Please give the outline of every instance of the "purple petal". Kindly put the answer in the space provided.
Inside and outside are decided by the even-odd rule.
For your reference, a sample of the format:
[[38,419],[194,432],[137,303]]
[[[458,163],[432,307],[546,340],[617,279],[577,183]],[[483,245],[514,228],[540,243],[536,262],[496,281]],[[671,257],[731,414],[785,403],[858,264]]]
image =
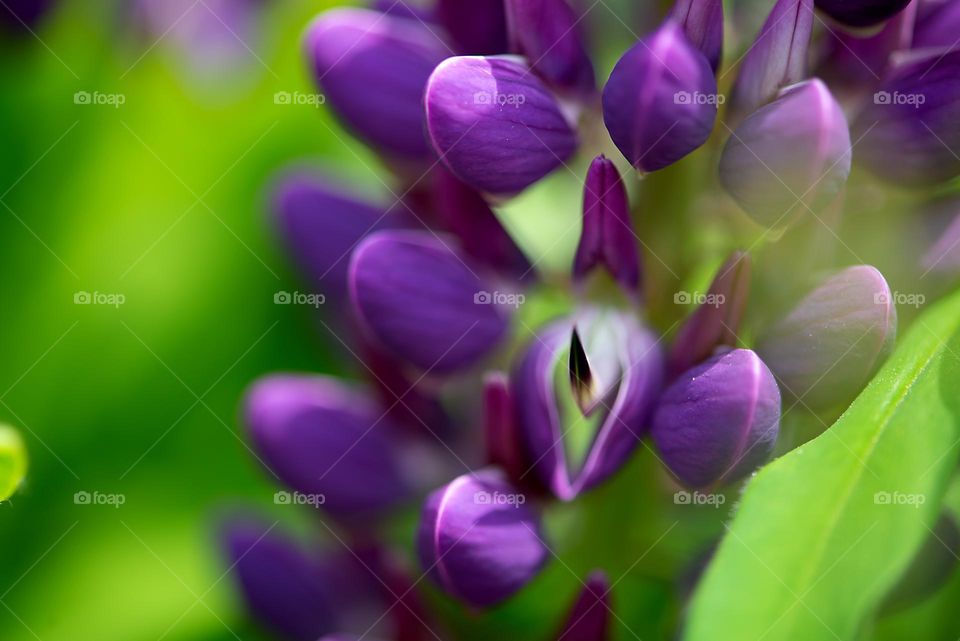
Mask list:
[[596,82],[592,65],[581,32],[581,19],[565,0],[505,0],[512,52],[525,56],[530,62],[532,69],[551,86],[561,91],[582,95],[592,94],[596,89]]
[[722,265],[710,287],[706,298],[684,322],[675,338],[668,357],[668,376],[672,379],[711,356],[716,348],[723,346],[733,347],[737,344],[739,328],[750,289],[751,265],[749,255],[742,252],[735,253]]
[[778,435],[781,404],[780,393],[775,380],[767,367],[753,351],[738,349],[715,356],[685,373],[665,391],[656,412],[651,432],[664,462],[685,485],[698,488],[720,483],[734,482],[751,473],[771,455]]
[[507,30],[504,0],[471,0],[467,2],[460,0],[438,0],[436,10],[438,20],[451,36],[456,46],[458,53],[466,55],[491,55],[507,53],[508,47]]
[[500,474],[488,470],[461,476],[429,496],[423,510],[417,538],[419,556],[424,569],[431,578],[449,594],[473,606],[487,607],[506,599],[526,585],[544,566],[549,554],[542,537],[538,518],[526,504],[526,497],[505,481]]
[[611,637],[609,596],[611,588],[605,574],[601,571],[596,571],[588,577],[583,589],[571,609],[564,626],[556,636],[556,641],[609,641]]
[[912,0],[816,0],[816,7],[840,23],[855,27],[866,27],[878,24],[893,17],[905,8]]
[[624,155],[637,169],[648,172],[663,168],[677,161],[702,145],[710,135],[717,113],[717,88],[714,76],[705,57],[689,42],[678,23],[668,20],[659,30],[641,40],[624,54],[615,66],[603,91],[603,114],[604,122],[614,142]]
[[487,463],[498,466],[503,469],[508,478],[516,482],[527,472],[517,421],[516,408],[507,376],[501,372],[495,372],[487,375],[484,381],[484,432]]
[[573,266],[573,277],[575,281],[582,281],[590,271],[600,264],[604,264],[609,272],[626,292],[637,295],[640,287],[640,261],[637,245],[637,238],[632,228],[627,193],[616,166],[602,155],[592,161],[586,177],[583,206],[583,227]]
[[7,28],[11,31],[29,33],[29,29],[34,29],[53,4],[52,0],[6,0],[4,5],[0,6],[0,25]]
[[427,232],[380,232],[366,239],[354,253],[351,264],[351,294],[354,307],[370,332],[381,344],[402,359],[425,371],[448,373],[471,366],[495,349],[508,330],[510,308],[499,304],[492,285],[479,277],[457,252],[440,239]]
[[720,177],[723,187],[758,224],[768,227],[786,226],[810,212],[817,213],[833,201],[845,185],[850,170],[851,156],[850,132],[842,110],[825,85],[817,78],[786,88],[775,101],[762,107],[746,119],[728,139],[720,160]]
[[556,99],[532,72],[514,58],[457,57],[445,61],[436,68],[428,84],[425,97],[428,130],[434,147],[450,170],[466,183],[481,191],[498,194],[511,194],[521,191],[561,166],[574,152],[578,144],[577,135],[565,118]]
[[732,109],[745,117],[775,97],[781,88],[802,81],[807,75],[807,56],[814,18],[813,0],[777,0],[755,41],[744,57],[733,92]]
[[357,9],[334,9],[321,14],[310,27],[306,37],[306,47],[316,79],[326,98],[326,103],[355,135],[377,149],[402,158],[425,159],[430,157],[431,151],[423,131],[422,95],[430,73],[451,52],[432,30],[419,21],[396,17],[369,10]]
[[785,317],[764,333],[757,341],[757,351],[780,381],[786,393],[800,400],[804,406],[814,409],[823,409],[848,402],[859,392],[892,349],[897,327],[896,310],[890,290],[882,275],[873,267],[862,265],[848,268],[829,278],[809,294]]
[[647,427],[646,422],[662,383],[663,369],[662,355],[654,335],[629,314],[616,312],[589,310],[576,319],[576,327],[585,335],[598,331],[608,338],[610,350],[603,354],[588,353],[598,371],[608,372],[598,387],[609,392],[597,395],[603,407],[602,419],[581,468],[571,469],[564,443],[561,406],[555,381],[556,367],[567,365],[564,356],[569,346],[574,326],[572,318],[558,321],[540,332],[523,356],[513,377],[513,382],[521,433],[529,456],[536,462],[535,470],[542,481],[561,499],[570,500],[580,492],[595,486],[618,471],[639,443]]
[[691,43],[699,49],[707,59],[715,73],[718,69],[722,58],[724,21],[722,0],[677,0],[671,13],[671,18],[683,26],[684,31]]
[[913,46],[918,49],[931,48],[955,48],[960,38],[960,3],[953,1],[945,1],[940,3],[924,3],[924,8],[930,6],[929,10],[923,11],[918,19],[914,35]]
[[960,119],[960,49],[949,51],[936,51],[914,57],[895,68],[874,95],[873,100],[858,117],[854,125],[854,137],[859,140],[856,159],[884,180],[898,184],[918,187],[939,184],[960,175],[960,127],[955,126]]
[[263,463],[289,487],[307,497],[308,503],[317,505],[335,516],[349,518],[373,516],[376,512],[390,507],[407,496],[408,484],[400,469],[397,445],[389,433],[393,428],[376,403],[334,379],[318,376],[273,375],[258,381],[248,393],[245,402],[245,419],[256,451]]

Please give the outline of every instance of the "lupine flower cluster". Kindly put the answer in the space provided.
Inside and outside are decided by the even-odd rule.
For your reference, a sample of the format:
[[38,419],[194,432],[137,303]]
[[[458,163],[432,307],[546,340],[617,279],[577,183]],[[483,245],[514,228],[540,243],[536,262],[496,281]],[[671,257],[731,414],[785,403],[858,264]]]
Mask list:
[[[275,186],[273,206],[277,231],[308,286],[327,297],[320,323],[340,351],[359,360],[363,383],[322,375],[276,374],[256,382],[246,397],[243,418],[256,454],[293,496],[312,497],[327,532],[342,545],[319,555],[256,520],[241,518],[224,526],[225,547],[252,613],[262,624],[288,639],[433,639],[441,629],[419,576],[468,609],[487,609],[511,599],[555,560],[542,515],[545,506],[576,501],[616,475],[644,447],[655,453],[667,486],[711,491],[742,483],[786,445],[779,441],[786,407],[836,416],[853,400],[891,351],[897,332],[896,296],[874,266],[834,261],[804,275],[787,239],[812,236],[807,253],[835,240],[809,233],[842,215],[852,167],[864,168],[878,183],[910,188],[943,184],[960,172],[960,51],[960,2],[776,0],[758,33],[737,52],[724,54],[724,14],[721,0],[678,0],[662,21],[621,54],[603,84],[587,43],[585,9],[566,0],[439,0],[430,6],[391,2],[325,11],[306,30],[305,55],[327,105],[346,131],[377,153],[398,192],[389,206],[363,197],[310,170],[287,171]],[[644,236],[656,233],[636,205],[638,192],[698,154],[711,166],[704,207],[722,201],[782,254],[727,240],[709,286],[672,325],[649,312],[668,289]],[[498,214],[502,205],[557,175],[582,183],[582,228],[568,274],[550,273],[519,247]],[[557,639],[608,639],[611,581],[600,571],[588,575],[566,621],[556,621]],[[960,227],[952,225],[923,261],[950,265]],[[419,505],[415,529],[405,520],[407,549],[383,525]],[[768,291],[773,267],[786,296],[751,296],[759,276]],[[525,312],[530,300],[564,300],[548,318]]]

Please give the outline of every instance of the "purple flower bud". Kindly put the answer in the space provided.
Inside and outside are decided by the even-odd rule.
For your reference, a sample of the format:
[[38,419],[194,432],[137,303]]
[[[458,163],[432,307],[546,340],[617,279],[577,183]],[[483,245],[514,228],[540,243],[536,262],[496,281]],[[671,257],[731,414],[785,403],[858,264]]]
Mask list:
[[960,3],[953,1],[945,1],[940,3],[924,3],[924,10],[929,6],[929,10],[922,11],[918,19],[914,33],[913,46],[918,49],[931,48],[956,48],[960,34]]
[[735,253],[721,266],[710,287],[707,297],[685,321],[677,333],[668,356],[668,377],[672,379],[711,356],[717,347],[723,346],[734,347],[737,343],[739,327],[750,289],[751,263],[749,255],[742,252]]
[[583,207],[583,229],[574,260],[573,277],[575,281],[582,281],[596,266],[603,264],[624,290],[631,294],[637,294],[640,286],[640,262],[635,234],[632,227],[627,193],[616,166],[602,155],[594,159],[589,169],[585,183]]
[[506,12],[512,51],[526,57],[535,73],[557,90],[585,96],[593,93],[596,89],[596,82],[591,61],[580,31],[580,18],[565,0],[505,0]]
[[840,23],[855,27],[866,27],[880,23],[896,15],[908,5],[911,0],[816,0],[816,7]]
[[604,572],[600,571],[595,571],[587,578],[582,591],[573,605],[563,627],[555,637],[556,641],[607,641],[611,640],[609,595],[611,588]]
[[635,168],[646,172],[654,171],[674,163],[702,145],[710,135],[717,113],[716,82],[706,58],[692,45],[677,22],[668,19],[657,31],[641,40],[625,53],[616,64],[603,91],[603,112],[604,122],[615,144]]
[[722,0],[677,0],[670,15],[672,19],[683,26],[684,31],[691,43],[699,49],[707,59],[715,73],[718,69],[722,58],[724,21]]
[[499,473],[485,470],[459,477],[429,496],[423,510],[417,538],[419,556],[425,571],[445,592],[473,606],[488,607],[506,599],[526,585],[544,566],[549,554],[540,531],[539,519],[526,503],[526,497],[506,482]]
[[487,463],[501,467],[509,479],[516,483],[526,473],[525,460],[522,449],[522,445],[517,424],[517,412],[507,376],[499,371],[487,375],[484,381],[484,433],[487,458]]
[[472,0],[468,2],[461,0],[438,0],[435,12],[439,22],[451,36],[456,46],[458,53],[466,55],[491,55],[507,53],[508,48],[507,30],[504,0]]
[[786,392],[811,409],[823,409],[848,402],[859,392],[893,347],[897,324],[896,310],[890,290],[882,275],[873,267],[862,265],[848,268],[827,279],[809,294],[781,320],[762,334],[757,343],[757,351],[775,374]]
[[653,420],[652,434],[664,462],[683,484],[698,488],[734,482],[746,476],[765,462],[772,452],[778,435],[781,405],[780,393],[775,379],[763,361],[752,350],[736,349],[713,357],[683,374],[663,394]]
[[854,125],[854,136],[858,140],[857,159],[884,180],[903,185],[920,187],[938,184],[960,175],[960,129],[956,125],[960,116],[960,49],[919,53],[895,67],[874,95],[873,100],[859,115]]
[[588,309],[575,319],[564,319],[549,326],[532,342],[520,361],[512,378],[520,428],[528,456],[535,461],[535,473],[561,500],[570,500],[579,493],[598,484],[617,472],[639,443],[647,427],[646,422],[662,383],[663,363],[661,351],[654,335],[631,314],[612,310]]
[[781,88],[802,81],[806,76],[808,50],[814,18],[813,0],[777,0],[755,41],[744,57],[733,92],[732,107],[735,112],[743,116],[749,115],[773,98]]
[[400,468],[397,447],[391,432],[394,428],[376,403],[334,379],[318,376],[273,375],[258,381],[248,393],[245,402],[245,418],[255,449],[261,460],[287,486],[306,497],[303,502],[322,508],[334,516],[345,518],[365,518],[395,504],[408,494],[408,482]]
[[337,628],[338,618],[329,585],[320,561],[308,554],[294,541],[274,530],[269,524],[248,520],[225,523],[220,537],[229,565],[236,577],[248,608],[259,623],[273,632],[295,641],[313,641]]
[[747,118],[728,139],[721,157],[719,170],[722,186],[758,224],[768,227],[780,227],[788,225],[812,210],[814,214],[829,205],[843,188],[849,175],[851,160],[850,132],[842,110],[825,85],[817,78],[784,89],[775,101],[762,107]]
[[493,350],[507,332],[511,308],[501,304],[494,285],[481,278],[457,251],[448,246],[447,241],[427,232],[387,231],[369,236],[354,252],[350,269],[351,296],[355,310],[372,336],[393,354],[427,372],[448,373],[473,365]]
[[574,152],[578,144],[577,135],[562,112],[559,103],[542,82],[518,59],[503,57],[455,57],[442,62],[430,76],[425,95],[427,128],[434,148],[451,171],[468,184],[481,191],[497,194],[511,194],[521,191],[561,166]]
[[324,93],[327,104],[354,134],[378,150],[401,158],[424,159],[431,157],[430,148],[423,131],[422,95],[431,71],[451,53],[435,32],[419,21],[390,16],[372,10],[354,9],[335,9],[323,13],[309,28],[306,38],[306,48],[318,84]]

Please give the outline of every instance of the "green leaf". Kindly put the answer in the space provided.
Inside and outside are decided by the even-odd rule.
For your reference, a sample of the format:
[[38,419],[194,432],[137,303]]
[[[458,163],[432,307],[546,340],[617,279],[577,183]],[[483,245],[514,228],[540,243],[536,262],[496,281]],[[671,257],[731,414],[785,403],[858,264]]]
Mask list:
[[16,490],[25,476],[27,468],[27,462],[26,451],[22,439],[16,431],[8,426],[0,425],[0,501],[8,499]]
[[891,359],[843,416],[827,432],[764,467],[747,486],[737,513],[695,595],[684,639],[691,641],[854,640],[882,598],[903,571],[936,520],[949,477],[956,466],[960,393],[960,292],[919,317]]

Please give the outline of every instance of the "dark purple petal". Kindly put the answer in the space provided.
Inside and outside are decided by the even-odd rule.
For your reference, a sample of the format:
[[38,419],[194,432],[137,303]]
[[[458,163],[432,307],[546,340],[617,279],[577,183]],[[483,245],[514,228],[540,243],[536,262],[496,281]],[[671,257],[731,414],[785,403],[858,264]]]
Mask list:
[[457,57],[445,61],[437,67],[429,81],[425,95],[427,127],[434,147],[450,170],[466,183],[481,191],[497,194],[511,194],[521,191],[561,166],[574,152],[578,144],[577,135],[564,116],[556,99],[539,79],[516,58]]
[[722,58],[724,21],[722,0],[677,0],[671,13],[671,18],[683,26],[684,31],[691,43],[699,49],[707,59],[715,73],[718,69]]
[[427,232],[380,232],[366,239],[354,253],[350,273],[351,295],[354,306],[372,336],[398,357],[425,371],[448,373],[471,366],[495,349],[507,331],[511,308],[499,304],[493,285],[482,279],[451,245]]
[[364,202],[335,188],[320,175],[305,172],[289,173],[279,181],[273,195],[273,212],[276,226],[286,248],[313,291],[341,299],[347,294],[347,275],[351,252],[365,236],[379,228],[386,227],[389,221],[384,210],[372,204]]
[[848,268],[829,278],[810,293],[786,316],[762,334],[757,343],[757,351],[782,384],[784,392],[802,401],[803,405],[816,410],[847,403],[856,395],[892,349],[896,334],[897,320],[895,305],[889,288],[881,273],[872,267],[862,265]]
[[535,73],[557,90],[582,95],[592,94],[597,88],[592,64],[581,34],[582,24],[580,18],[565,0],[505,0],[507,20],[512,51],[526,57]]
[[461,476],[429,496],[423,510],[417,538],[419,556],[424,570],[447,593],[473,606],[484,607],[493,605],[509,597],[526,585],[543,567],[549,554],[540,531],[539,519],[526,503],[526,497],[506,482],[499,473],[487,470]]
[[450,426],[450,421],[439,398],[438,391],[423,380],[421,376],[391,354],[386,353],[377,347],[364,342],[361,352],[363,361],[370,385],[374,388],[381,405],[398,426],[406,428],[415,434],[436,436],[445,434]]
[[326,103],[354,134],[378,150],[402,158],[427,159],[432,154],[423,130],[422,95],[430,73],[451,52],[432,30],[419,21],[391,16],[370,10],[356,9],[334,9],[321,14],[310,27],[306,37],[307,52],[318,83],[326,98]]
[[918,19],[914,33],[913,46],[918,49],[931,48],[956,48],[960,43],[960,2],[950,0],[938,3],[925,3],[924,9],[929,6],[929,10],[922,11]]
[[30,29],[34,29],[53,4],[52,0],[5,0],[4,4],[0,6],[0,24],[12,31],[21,31],[28,34]]
[[[639,443],[647,427],[646,422],[661,386],[663,375],[663,358],[655,336],[631,314],[605,310],[587,310],[574,319],[561,320],[540,331],[523,356],[512,378],[521,433],[529,457],[534,460],[536,473],[558,498],[569,501],[580,492],[595,486],[618,471]],[[603,338],[599,347],[587,341],[586,354],[591,363],[593,384],[596,391],[594,409],[601,411],[599,424],[583,463],[577,469],[569,462],[563,436],[564,415],[558,393],[573,393],[573,389],[560,391],[555,384],[556,367],[567,367],[566,357],[575,325],[581,336],[598,336]]]
[[501,372],[493,372],[486,376],[484,382],[484,434],[487,463],[501,467],[509,479],[516,483],[527,472],[517,421],[517,412],[507,376]]
[[601,571],[595,571],[587,578],[582,591],[573,605],[563,627],[555,637],[556,641],[609,641],[611,637],[610,626],[610,617],[611,609],[609,603],[610,586],[606,575]]
[[716,348],[723,346],[733,347],[737,345],[739,328],[750,289],[751,263],[749,255],[742,252],[735,253],[722,265],[712,283],[705,299],[685,321],[677,333],[668,356],[668,377],[672,379],[711,356]]
[[229,522],[223,526],[220,538],[229,565],[238,582],[247,606],[256,620],[271,631],[294,641],[314,641],[319,637],[335,630],[338,624],[338,615],[324,570],[319,560],[309,555],[295,542],[272,528],[269,524],[248,520]]
[[467,2],[460,0],[438,0],[436,7],[436,14],[439,22],[451,36],[456,46],[457,52],[464,55],[491,55],[507,53],[508,49],[507,29],[504,0],[471,0]]
[[583,206],[583,226],[580,241],[574,258],[573,277],[575,281],[582,281],[592,269],[601,263],[626,292],[637,295],[640,287],[640,261],[637,245],[637,239],[631,224],[628,196],[616,166],[601,154],[592,162],[586,177]]
[[911,0],[816,0],[816,7],[840,23],[855,27],[866,27],[877,24],[889,19],[899,13],[909,4]]
[[397,444],[391,436],[391,423],[382,413],[378,404],[334,379],[318,376],[273,375],[258,381],[248,393],[245,402],[245,419],[256,451],[263,463],[289,487],[335,516],[349,518],[373,516],[378,511],[388,508],[408,496],[408,483],[400,468]]
[[960,127],[956,126],[960,118],[960,49],[949,51],[937,51],[916,55],[895,68],[874,95],[873,100],[860,114],[854,124],[854,136],[858,141],[857,160],[884,180],[898,184],[918,187],[939,184],[960,175]]
[[615,144],[635,168],[647,172],[657,170],[672,164],[702,145],[710,135],[716,117],[718,100],[716,81],[705,57],[692,45],[677,22],[668,19],[659,30],[639,41],[617,62],[603,91],[603,112],[604,122]]
[[405,0],[374,0],[370,5],[372,9],[385,13],[393,17],[398,17],[430,23],[434,21],[433,12],[424,7],[422,3],[414,2],[408,2]]
[[850,170],[851,156],[850,132],[842,110],[825,85],[817,78],[786,88],[775,101],[762,107],[744,120],[727,141],[720,160],[720,177],[723,187],[758,224],[768,227],[782,227],[811,212],[818,213],[833,201],[845,185]]
[[779,432],[781,398],[777,383],[767,367],[753,351],[738,348],[716,356],[683,374],[664,392],[653,421],[652,434],[664,462],[684,485],[700,488],[719,483],[730,483],[745,477],[766,461],[772,452]]
[[814,18],[813,0],[777,0],[755,41],[744,57],[733,92],[732,109],[743,117],[755,111],[777,95],[781,88],[801,81],[806,77],[808,51]]

